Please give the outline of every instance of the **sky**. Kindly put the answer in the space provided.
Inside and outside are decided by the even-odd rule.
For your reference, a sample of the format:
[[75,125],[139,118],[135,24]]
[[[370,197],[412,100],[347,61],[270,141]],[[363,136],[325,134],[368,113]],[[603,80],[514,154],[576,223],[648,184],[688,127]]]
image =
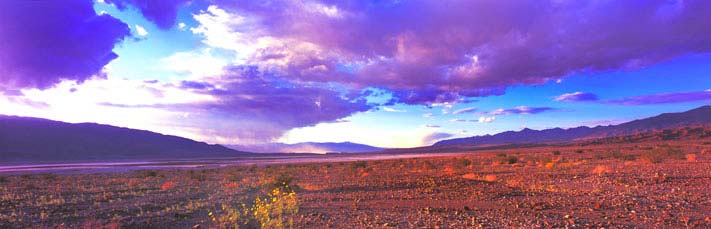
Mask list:
[[427,145],[444,139],[497,133],[510,130],[609,125],[670,112],[681,112],[711,103],[711,0],[586,1],[544,0],[501,1],[300,0],[244,1],[208,0],[61,0],[46,1],[0,0],[0,114],[37,117],[74,123],[91,122],[159,132],[217,144],[244,144],[348,141],[382,147],[413,147]]

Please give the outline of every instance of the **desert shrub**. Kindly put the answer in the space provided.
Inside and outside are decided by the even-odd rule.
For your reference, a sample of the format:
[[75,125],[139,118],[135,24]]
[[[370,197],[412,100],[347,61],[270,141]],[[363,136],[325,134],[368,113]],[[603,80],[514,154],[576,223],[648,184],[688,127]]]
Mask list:
[[497,154],[496,161],[502,164],[514,164],[518,162],[518,158],[514,156],[509,156],[506,154]]
[[594,159],[598,160],[605,159],[605,155],[601,154],[602,153],[598,153],[594,155]]
[[429,160],[425,160],[424,162],[423,160],[423,169],[428,170],[433,169],[437,169],[437,167],[433,162]]
[[293,189],[286,187],[278,187],[271,190],[267,196],[262,198],[256,197],[252,205],[249,206],[243,203],[233,205],[222,203],[220,211],[208,211],[208,216],[212,222],[217,224],[218,228],[290,228],[294,228],[294,219],[297,215],[299,210],[299,205],[297,195]]
[[351,163],[351,168],[354,169],[363,168],[367,168],[367,162],[365,161],[358,161]]
[[597,165],[592,171],[593,174],[598,174],[596,175],[600,176],[604,174],[609,173],[612,171],[608,166],[602,165]]
[[667,159],[685,160],[686,159],[685,155],[683,151],[679,149],[668,147],[662,147],[646,152],[641,155],[640,158],[645,161],[652,163],[660,163]]
[[249,167],[248,171],[251,172],[255,172],[258,168],[259,167],[255,164],[253,164]]
[[424,192],[428,193],[432,193],[436,191],[438,186],[437,181],[432,177],[427,177],[419,180],[418,181],[418,186],[423,188]]
[[252,216],[259,222],[262,228],[287,228],[285,227],[293,228],[294,224],[294,219],[298,213],[299,209],[297,195],[292,189],[287,190],[280,188],[275,188],[270,193],[268,197],[264,198],[256,198],[254,204],[251,209]]
[[2,176],[0,176],[0,183],[4,183],[8,182],[8,179],[6,177]]
[[166,182],[161,185],[161,189],[162,191],[166,191],[174,189],[176,186],[177,185],[176,182],[172,181],[168,181]]
[[483,178],[483,181],[490,182],[496,182],[497,180],[497,179],[496,175],[490,174],[489,175],[485,175]]
[[466,167],[472,164],[472,161],[470,159],[462,158],[458,158],[457,160],[457,164],[462,167]]
[[686,154],[685,157],[688,162],[697,162],[697,155],[695,154]]
[[240,228],[240,225],[249,228],[254,228],[259,227],[250,221],[251,214],[250,210],[247,205],[243,203],[237,206],[233,206],[228,204],[222,203],[220,213],[208,211],[208,217],[210,217],[211,221],[218,224],[220,226],[217,228]]
[[292,174],[286,173],[282,173],[277,176],[276,176],[271,184],[272,189],[273,188],[277,188],[282,189],[286,191],[293,191],[291,187],[295,187],[292,183],[294,178]]
[[561,155],[561,152],[558,150],[556,150],[551,153],[554,155]]
[[158,172],[153,170],[141,170],[139,171],[138,172],[139,176],[143,178],[153,177],[157,177],[158,176]]
[[55,174],[49,173],[42,173],[38,174],[38,176],[45,180],[55,180],[57,176]]
[[575,150],[575,153],[581,154],[584,153],[584,150],[580,149],[579,150]]
[[612,150],[614,151],[610,151],[607,153],[607,157],[610,157],[615,159],[627,161],[631,161],[636,160],[637,157],[635,155],[629,154],[625,154],[623,153],[619,150]]

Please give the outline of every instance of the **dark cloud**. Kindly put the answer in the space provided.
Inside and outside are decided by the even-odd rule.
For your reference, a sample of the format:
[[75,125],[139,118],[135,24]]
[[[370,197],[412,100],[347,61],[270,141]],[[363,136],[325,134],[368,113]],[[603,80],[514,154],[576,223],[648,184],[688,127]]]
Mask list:
[[214,87],[214,86],[209,83],[204,82],[188,81],[181,81],[180,86],[180,88],[185,89],[197,89],[201,90],[210,89]]
[[179,7],[185,4],[188,0],[105,0],[105,2],[115,4],[119,9],[124,10],[130,5],[138,9],[145,18],[155,23],[160,28],[167,29],[175,25],[177,14]]
[[429,145],[433,144],[438,141],[444,139],[449,138],[454,136],[453,134],[441,132],[436,132],[425,136],[424,138],[423,136],[422,143],[425,145]]
[[44,89],[50,87],[63,80],[74,80],[80,82],[100,73],[101,69],[117,56],[112,50],[115,44],[130,35],[130,29],[126,24],[106,14],[97,16],[92,6],[94,1],[88,0],[19,1],[9,0],[0,2],[0,85],[4,85],[8,88],[37,88]]
[[[542,0],[506,1],[318,1],[309,2],[279,1],[220,2],[220,6],[240,15],[257,18],[259,34],[316,44],[331,55],[306,55],[287,64],[289,71],[300,73],[286,75],[302,81],[339,82],[359,87],[377,87],[392,90],[401,103],[417,104],[455,101],[461,97],[490,95],[504,91],[491,89],[521,84],[538,84],[577,72],[639,68],[681,55],[711,51],[711,13],[711,1],[698,0],[684,1],[655,0],[649,1],[550,1]],[[346,77],[333,66],[338,63],[355,63]],[[323,66],[331,71],[314,73],[306,71],[316,66]],[[283,49],[271,47],[266,52],[282,53]]]
[[711,102],[711,90],[705,90],[703,91],[682,92],[674,93],[667,93],[646,95],[630,97],[620,99],[610,100],[603,101],[603,103],[625,105],[645,105],[662,104],[673,103],[696,102]]
[[555,101],[573,102],[592,101],[596,101],[598,100],[598,96],[592,93],[580,92],[576,92],[572,93],[569,93],[563,94],[554,98]]

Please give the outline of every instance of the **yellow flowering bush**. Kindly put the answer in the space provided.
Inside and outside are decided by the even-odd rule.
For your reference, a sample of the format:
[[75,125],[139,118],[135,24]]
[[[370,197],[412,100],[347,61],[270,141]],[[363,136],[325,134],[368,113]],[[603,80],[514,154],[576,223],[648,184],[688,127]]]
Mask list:
[[276,188],[271,191],[268,197],[264,198],[256,198],[253,206],[252,207],[252,212],[255,219],[260,223],[262,228],[278,228],[293,227],[293,217],[298,213],[299,207],[296,193],[287,186],[280,188]]

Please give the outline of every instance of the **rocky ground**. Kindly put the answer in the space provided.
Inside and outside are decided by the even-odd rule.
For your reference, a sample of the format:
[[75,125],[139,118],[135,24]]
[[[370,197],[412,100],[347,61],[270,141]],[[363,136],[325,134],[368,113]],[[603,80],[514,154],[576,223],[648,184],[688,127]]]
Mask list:
[[680,141],[667,142],[575,144],[562,146],[482,151],[456,156],[390,160],[241,167],[201,170],[168,170],[107,174],[75,174],[71,175],[33,174],[5,176],[0,178],[0,228],[45,226],[58,227],[176,227],[180,228],[237,226],[244,227],[329,227],[342,228],[365,227],[489,228],[512,227],[648,228],[711,227],[711,142],[702,140]]

